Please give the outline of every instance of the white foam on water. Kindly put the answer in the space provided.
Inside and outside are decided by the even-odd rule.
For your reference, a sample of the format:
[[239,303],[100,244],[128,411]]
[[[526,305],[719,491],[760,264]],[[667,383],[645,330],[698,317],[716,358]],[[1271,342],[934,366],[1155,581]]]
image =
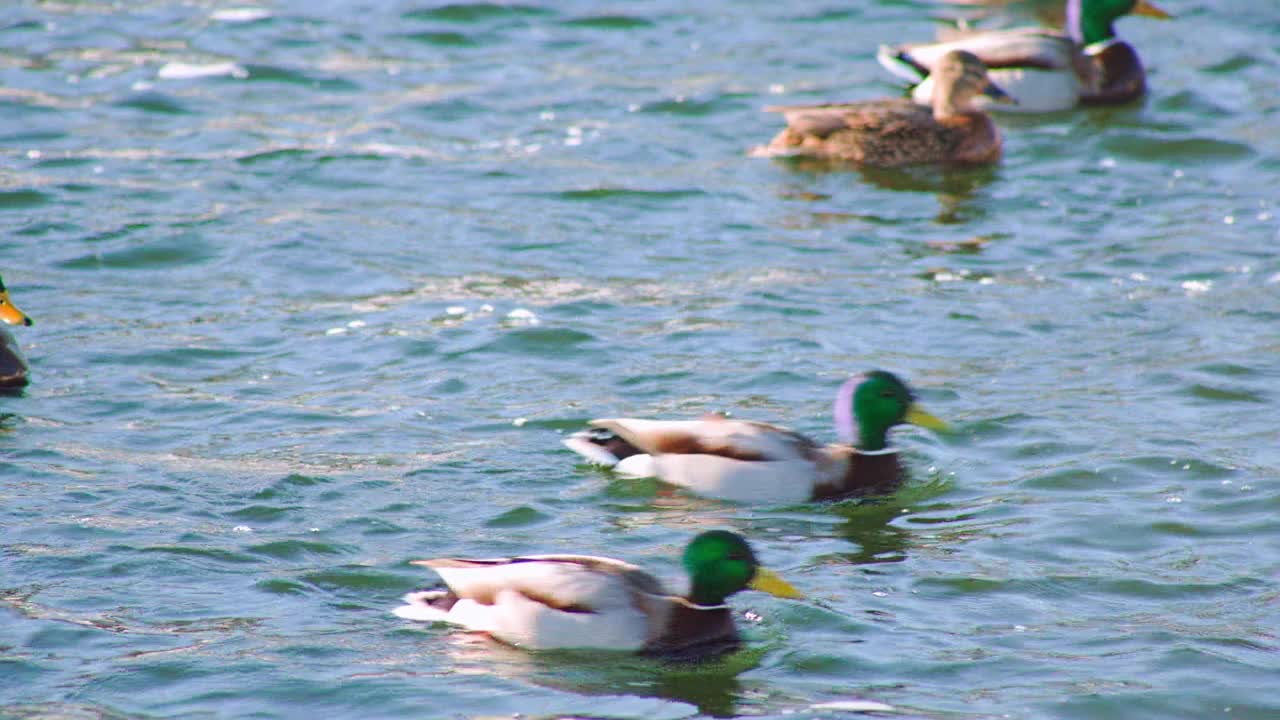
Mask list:
[[208,63],[202,64],[175,62],[169,62],[160,68],[157,74],[157,78],[174,80],[207,78],[212,77],[233,77],[239,79],[247,78],[249,73],[245,68],[233,62]]
[[210,19],[221,22],[236,23],[245,23],[254,22],[272,17],[272,13],[264,8],[244,7],[240,8],[227,8],[213,11],[210,15]]

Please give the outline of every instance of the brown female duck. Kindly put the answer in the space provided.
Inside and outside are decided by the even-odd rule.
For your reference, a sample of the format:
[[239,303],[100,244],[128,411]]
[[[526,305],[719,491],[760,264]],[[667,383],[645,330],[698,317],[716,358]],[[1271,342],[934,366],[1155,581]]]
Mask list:
[[882,99],[844,104],[768,107],[768,111],[783,113],[788,126],[766,146],[753,151],[755,155],[812,157],[844,161],[864,166],[889,167],[928,163],[981,164],[997,161],[1001,152],[1001,135],[990,118],[972,104],[976,95],[985,94],[997,99],[1008,100],[1008,96],[988,79],[985,64],[968,51],[952,51],[941,57],[934,70],[935,81],[930,108],[900,98]]

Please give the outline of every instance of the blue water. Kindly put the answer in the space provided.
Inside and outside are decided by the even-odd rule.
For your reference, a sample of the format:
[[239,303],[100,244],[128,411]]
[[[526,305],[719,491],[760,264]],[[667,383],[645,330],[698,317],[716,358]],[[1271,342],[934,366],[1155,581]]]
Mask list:
[[[1150,68],[1151,96],[1136,106],[1000,119],[1007,150],[1000,166],[970,171],[818,172],[745,156],[779,128],[765,104],[874,97],[899,91],[872,59],[878,43],[930,37],[940,19],[978,15],[978,8],[921,2],[771,3],[180,3],[14,2],[0,22],[0,273],[35,327],[13,329],[32,363],[32,386],[0,405],[0,718],[850,716],[824,702],[879,702],[917,718],[1280,718],[1280,408],[1280,210],[1280,9],[1260,0],[1230,5],[1161,0],[1177,20],[1124,19],[1118,27]],[[532,654],[390,615],[401,594],[434,580],[413,558],[584,551],[630,559],[679,584],[678,553],[692,533],[713,526],[747,533],[763,560],[809,595],[802,603],[745,593],[734,598],[747,646],[721,661],[691,667],[591,653]],[[955,434],[899,431],[913,477],[892,499],[830,506],[745,507],[692,498],[583,466],[558,441],[593,416],[696,416],[711,410],[780,423],[830,441],[830,397],[848,375],[874,366],[902,373]],[[1024,19],[1039,7],[998,10]]]

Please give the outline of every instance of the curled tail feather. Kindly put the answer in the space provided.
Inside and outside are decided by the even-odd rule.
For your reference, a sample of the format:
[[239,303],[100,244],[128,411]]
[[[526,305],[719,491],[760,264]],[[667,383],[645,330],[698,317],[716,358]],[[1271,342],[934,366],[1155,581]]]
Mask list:
[[424,590],[408,593],[401,598],[406,604],[394,609],[393,614],[404,619],[427,622],[440,621],[448,621],[449,612],[460,598],[448,590]]
[[893,75],[913,85],[920,83],[928,74],[928,70],[912,60],[906,51],[887,45],[881,45],[878,50],[876,58],[880,65]]
[[640,450],[611,431],[598,428],[594,428],[575,433],[562,441],[564,445],[593,463],[607,467],[614,467],[621,461],[632,456],[643,454]]

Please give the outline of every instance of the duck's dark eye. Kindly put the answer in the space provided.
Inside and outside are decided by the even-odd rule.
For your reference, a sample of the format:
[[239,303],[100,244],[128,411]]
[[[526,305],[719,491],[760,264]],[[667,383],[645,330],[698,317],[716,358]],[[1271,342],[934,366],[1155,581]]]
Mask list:
[[896,397],[896,392],[891,389],[881,391],[881,396],[887,398],[891,398]]

